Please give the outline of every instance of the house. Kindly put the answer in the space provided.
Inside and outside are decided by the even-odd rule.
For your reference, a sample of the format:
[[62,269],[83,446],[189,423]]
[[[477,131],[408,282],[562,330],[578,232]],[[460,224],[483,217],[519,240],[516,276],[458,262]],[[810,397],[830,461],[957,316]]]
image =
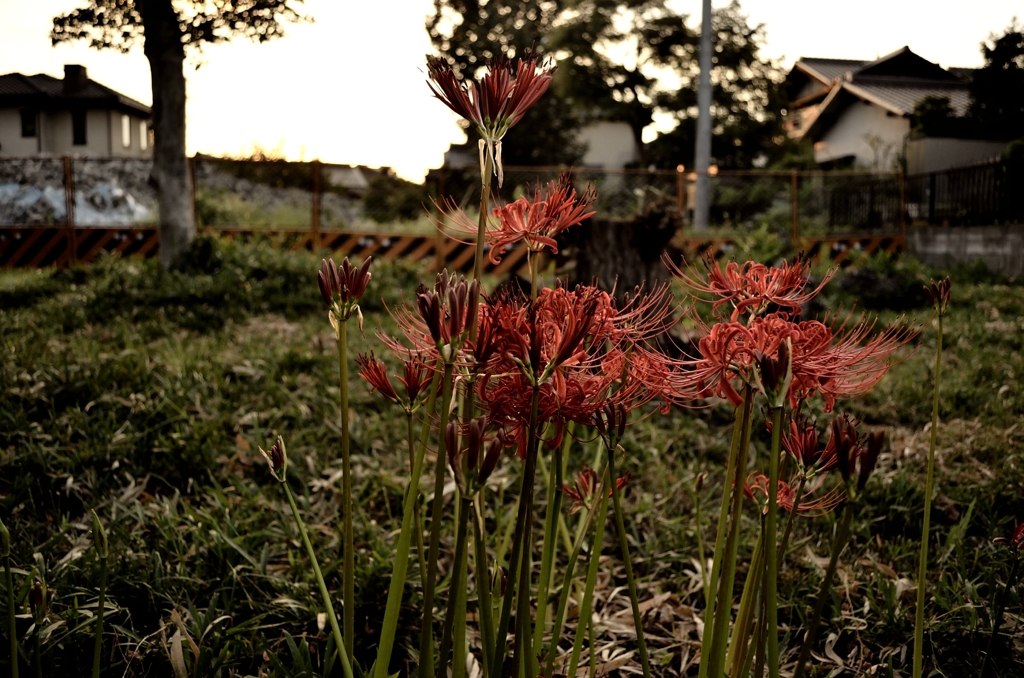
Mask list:
[[787,76],[786,86],[792,104],[786,125],[793,138],[813,141],[815,161],[824,169],[855,167],[883,170],[892,169],[901,157],[906,159],[908,174],[930,172],[991,158],[1006,145],[994,142],[958,139],[911,139],[911,118],[916,105],[928,96],[947,98],[954,115],[963,116],[970,106],[969,82],[973,69],[940,67],[905,47],[873,61],[821,58],[800,58]]
[[65,64],[63,80],[46,74],[26,75],[15,73],[0,75],[0,157],[34,157],[60,155],[135,157],[152,157],[149,122],[152,114],[149,107],[89,78],[85,66]]

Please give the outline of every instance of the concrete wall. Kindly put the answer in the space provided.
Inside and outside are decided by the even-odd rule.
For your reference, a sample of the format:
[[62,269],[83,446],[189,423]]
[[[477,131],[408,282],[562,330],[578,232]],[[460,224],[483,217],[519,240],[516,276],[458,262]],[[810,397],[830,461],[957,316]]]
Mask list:
[[626,122],[617,122],[601,121],[584,126],[578,133],[578,139],[588,145],[588,149],[582,161],[583,166],[602,167],[606,169],[621,169],[628,163],[636,161],[639,156],[637,145],[631,128]]
[[983,260],[990,270],[1010,276],[1024,276],[1024,223],[999,226],[945,227],[939,226],[909,228],[907,232],[907,246],[910,251],[926,264],[934,266],[951,266],[961,264],[972,264],[979,260]]
[[141,148],[143,133],[141,126],[146,120],[138,115],[129,115],[129,146],[124,146],[122,135],[122,112],[104,109],[90,110],[86,112],[86,145],[73,145],[72,115],[69,111],[39,112],[37,119],[37,136],[26,138],[21,136],[20,108],[0,108],[0,157],[52,155],[72,155],[102,157],[114,156],[119,157],[148,158],[153,155],[147,139],[146,149]]
[[912,175],[940,171],[952,168],[986,161],[998,157],[1006,146],[1006,142],[948,138],[926,138],[908,140],[906,145],[907,167],[907,174]]
[[[857,101],[849,105],[840,115],[824,136],[814,146],[816,163],[822,163],[854,155],[856,165],[868,169],[888,170],[893,168],[893,163],[903,150],[904,141],[910,130],[910,121],[900,116],[892,115],[880,107],[867,102]],[[877,137],[878,141],[872,148],[871,137]]]

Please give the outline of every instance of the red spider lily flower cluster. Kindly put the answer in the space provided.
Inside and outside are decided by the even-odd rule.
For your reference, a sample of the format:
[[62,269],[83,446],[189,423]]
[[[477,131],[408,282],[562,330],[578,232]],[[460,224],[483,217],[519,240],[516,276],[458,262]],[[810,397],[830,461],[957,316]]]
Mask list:
[[448,364],[455,364],[465,341],[473,318],[477,317],[480,300],[479,282],[468,283],[463,276],[450,276],[445,269],[436,278],[432,289],[421,284],[417,291],[416,311],[404,305],[392,313],[405,339],[412,346],[408,347],[401,341],[385,334],[379,334],[380,339],[394,354],[418,359],[421,363],[432,364],[439,359]]
[[809,419],[800,412],[790,418],[789,431],[782,434],[781,443],[783,448],[797,463],[801,472],[808,476],[829,470],[837,464],[838,460],[836,450],[836,439],[833,435],[825,445],[819,445],[819,435],[815,422]]
[[318,285],[325,303],[338,319],[345,322],[353,312],[358,312],[358,303],[362,298],[372,276],[369,269],[373,257],[367,257],[358,268],[353,267],[346,256],[340,267],[332,260],[323,260],[318,276]]
[[[590,208],[596,197],[596,193],[590,186],[578,197],[569,175],[564,173],[558,179],[536,189],[532,199],[524,196],[506,205],[495,208],[487,222],[485,236],[491,262],[497,266],[503,253],[510,247],[522,240],[531,252],[541,252],[546,246],[554,253],[558,252],[556,239],[557,235],[595,214]],[[476,238],[479,229],[475,221],[453,203],[448,203],[444,225],[448,227],[458,236]]]
[[[846,496],[844,487],[839,485],[819,496],[818,492],[822,483],[816,483],[797,497],[797,491],[792,484],[780,480],[777,484],[777,504],[784,511],[812,517],[823,515],[830,512],[840,505]],[[768,513],[769,479],[766,475],[755,472],[749,475],[743,489],[744,494],[758,505],[763,515]]]
[[356,360],[361,376],[370,386],[372,391],[376,391],[389,400],[399,404],[410,414],[417,409],[423,396],[427,394],[433,370],[416,356],[410,356],[403,360],[403,375],[396,377],[403,387],[401,396],[392,384],[385,364],[374,356],[372,350],[369,355],[361,354],[357,356]]
[[483,154],[487,153],[494,165],[500,187],[504,178],[501,157],[501,140],[507,131],[521,120],[525,113],[548,90],[555,67],[548,61],[543,61],[535,54],[528,52],[517,60],[514,70],[511,60],[503,56],[493,59],[478,82],[461,80],[457,77],[450,64],[444,58],[428,57],[427,62],[429,80],[428,85],[435,96],[457,114],[474,125],[480,135],[481,167],[484,167]]
[[[830,269],[814,290],[806,290],[810,279],[809,262],[801,256],[797,256],[792,263],[786,262],[780,267],[770,267],[757,262],[729,262],[723,270],[710,254],[703,259],[708,275],[703,279],[693,271],[685,272],[668,258],[664,258],[666,265],[688,290],[696,296],[712,304],[716,316],[723,306],[732,306],[730,320],[737,321],[743,313],[758,315],[764,313],[772,303],[787,313],[796,313],[822,290],[835,273],[835,269]],[[711,295],[709,300],[700,295]]]
[[[709,280],[701,281],[676,269],[684,284],[699,291],[718,293],[720,298],[712,304],[717,315],[725,304],[732,304],[732,314],[709,328],[697,319],[701,336],[698,342],[699,359],[677,363],[670,381],[675,400],[685,402],[695,398],[722,397],[737,407],[742,400],[739,389],[746,384],[776,401],[784,385],[791,406],[819,394],[823,398],[826,412],[831,411],[838,398],[864,394],[882,379],[896,350],[916,337],[919,330],[898,322],[873,335],[874,324],[848,316],[840,320],[831,316],[822,321],[797,321],[790,316],[822,289],[820,285],[808,293],[807,264],[800,260],[779,268],[767,268],[759,264],[727,265],[725,273],[709,260]],[[765,312],[772,303],[782,310]],[[739,318],[741,312],[747,313],[745,320]]]
[[[592,499],[599,487],[601,481],[597,473],[586,464],[578,474],[573,487],[565,483],[562,488],[562,492],[573,501],[571,512],[575,513],[585,508],[589,510],[592,508]],[[628,475],[616,479],[616,489],[620,490],[624,488],[630,479]],[[608,497],[612,495],[613,489],[608,487]]]

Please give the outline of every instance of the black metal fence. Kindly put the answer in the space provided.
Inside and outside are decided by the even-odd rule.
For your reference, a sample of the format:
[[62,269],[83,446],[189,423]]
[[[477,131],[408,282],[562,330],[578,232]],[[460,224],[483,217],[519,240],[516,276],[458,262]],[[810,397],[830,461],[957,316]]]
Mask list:
[[1024,223],[1024,162],[1006,160],[906,177],[906,205],[911,224],[946,225],[993,225],[1011,223]]
[[[868,234],[902,234],[906,224],[990,224],[1024,220],[1024,166],[1003,162],[905,178],[897,172],[842,172],[754,170],[713,172],[710,223],[716,231],[731,232],[764,228],[798,237]],[[423,235],[433,234],[436,211],[432,201],[444,197],[474,215],[479,199],[480,184],[477,167],[444,167],[430,172],[423,183],[406,182],[389,171],[316,162],[301,163],[276,160],[229,160],[201,156],[190,159],[198,226],[209,228],[407,233]],[[0,225],[133,227],[157,223],[156,195],[148,181],[152,162],[136,158],[0,158]],[[588,183],[597,189],[596,211],[602,219],[629,220],[650,210],[677,210],[687,224],[694,201],[695,174],[680,170],[613,170],[580,168],[572,170],[573,181],[581,191]],[[506,167],[503,186],[494,190],[499,201],[510,201],[559,176],[564,167]]]

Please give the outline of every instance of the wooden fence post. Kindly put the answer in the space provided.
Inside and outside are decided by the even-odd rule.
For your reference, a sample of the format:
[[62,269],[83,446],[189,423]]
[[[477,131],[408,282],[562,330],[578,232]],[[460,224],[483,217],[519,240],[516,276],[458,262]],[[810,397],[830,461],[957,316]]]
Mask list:
[[799,174],[797,170],[791,171],[791,241],[794,246],[799,242],[799,199],[798,195],[799,187]]
[[313,160],[311,164],[312,192],[312,223],[311,248],[314,253],[322,247],[321,230],[321,204],[322,190],[321,183],[322,179],[321,172],[321,164],[319,160]]
[[64,161],[64,183],[66,208],[67,248],[66,265],[70,266],[77,263],[77,235],[75,231],[74,206],[74,179],[73,160],[70,155],[65,155],[63,159]]

